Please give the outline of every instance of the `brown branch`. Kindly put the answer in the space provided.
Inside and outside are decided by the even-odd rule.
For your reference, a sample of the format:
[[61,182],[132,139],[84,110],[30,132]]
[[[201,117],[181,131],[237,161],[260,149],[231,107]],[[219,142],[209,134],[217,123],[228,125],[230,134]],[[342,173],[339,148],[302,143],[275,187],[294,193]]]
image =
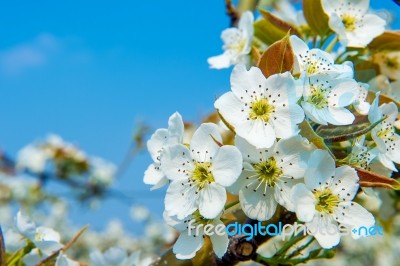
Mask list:
[[0,225],[0,266],[6,266],[6,255],[4,239],[1,227]]
[[227,14],[230,18],[230,25],[233,26],[237,25],[237,23],[239,19],[240,16],[237,10],[234,5],[233,6],[232,0],[225,0],[226,12]]

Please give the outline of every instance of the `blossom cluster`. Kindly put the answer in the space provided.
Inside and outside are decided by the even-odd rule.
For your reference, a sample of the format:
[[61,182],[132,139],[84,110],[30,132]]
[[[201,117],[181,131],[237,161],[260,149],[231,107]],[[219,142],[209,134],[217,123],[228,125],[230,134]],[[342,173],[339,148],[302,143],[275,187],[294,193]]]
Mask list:
[[[269,221],[277,212],[278,205],[296,214],[298,220],[315,229],[313,236],[322,248],[331,249],[340,243],[340,233],[322,234],[324,228],[343,225],[356,228],[375,225],[375,217],[358,202],[361,180],[360,172],[390,177],[400,163],[400,139],[398,129],[398,105],[393,101],[386,100],[400,98],[397,80],[400,76],[400,51],[392,48],[373,50],[370,46],[379,42],[378,37],[385,34],[386,21],[369,10],[369,0],[328,1],[321,0],[322,14],[327,17],[328,33],[318,36],[312,34],[311,26],[306,22],[300,27],[291,22],[280,21],[276,27],[286,27],[297,34],[282,36],[273,43],[267,43],[260,32],[262,23],[272,23],[281,19],[263,10],[264,18],[254,21],[254,15],[249,10],[243,13],[236,27],[225,30],[222,35],[224,53],[208,59],[210,67],[220,69],[233,65],[230,81],[231,90],[216,99],[214,106],[219,117],[216,123],[203,123],[191,134],[187,133],[180,113],[171,114],[167,128],[157,129],[146,144],[153,162],[145,172],[144,182],[156,189],[166,186],[164,220],[181,233],[172,250],[178,259],[192,259],[204,244],[204,238],[210,238],[215,255],[220,258],[227,252],[229,240],[227,235],[207,235],[206,231],[200,230],[197,235],[188,235],[187,224],[192,221],[197,225],[223,225],[233,198],[237,199],[241,209],[248,218],[258,221]],[[378,67],[379,76],[375,74],[371,81],[359,78],[356,59],[363,59]],[[267,53],[280,45],[286,45],[292,59],[286,62],[284,57]],[[272,64],[291,65],[287,70],[283,67],[275,72],[268,68],[268,59]],[[322,143],[315,140],[309,131],[321,138],[334,134],[341,136],[327,137],[331,142]],[[379,87],[383,82],[375,79],[382,75],[387,84],[385,92]],[[280,53],[288,53],[287,50],[276,50]],[[380,104],[382,96],[386,101]]]

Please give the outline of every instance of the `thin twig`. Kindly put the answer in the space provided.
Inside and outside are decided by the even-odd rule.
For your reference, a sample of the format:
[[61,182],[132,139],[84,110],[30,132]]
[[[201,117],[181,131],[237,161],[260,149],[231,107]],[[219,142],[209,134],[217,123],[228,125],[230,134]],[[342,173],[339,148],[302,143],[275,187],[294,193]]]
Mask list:
[[46,265],[47,262],[49,262],[54,259],[62,252],[64,252],[68,250],[78,239],[84,232],[88,229],[89,225],[86,225],[65,245],[63,247],[56,251],[48,257],[34,265],[37,266],[42,266]]
[[1,227],[0,225],[0,266],[6,266],[6,255],[4,239]]
[[238,11],[237,10],[234,6],[232,2],[232,0],[225,0],[226,12],[228,16],[229,16],[231,20],[230,24],[233,26],[237,24],[239,17]]

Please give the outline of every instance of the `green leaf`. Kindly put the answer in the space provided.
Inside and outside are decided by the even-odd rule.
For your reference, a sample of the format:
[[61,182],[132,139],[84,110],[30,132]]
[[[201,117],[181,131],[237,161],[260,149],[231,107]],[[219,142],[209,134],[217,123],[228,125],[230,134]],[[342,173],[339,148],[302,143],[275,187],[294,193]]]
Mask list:
[[358,137],[363,135],[367,133],[384,120],[386,118],[383,118],[378,121],[372,124],[368,122],[364,122],[362,123],[343,126],[319,126],[315,132],[326,141],[335,142],[339,142],[344,141]]
[[321,36],[323,36],[330,32],[329,23],[328,25],[329,18],[325,13],[322,7],[321,0],[303,0],[303,12],[306,20],[312,31],[317,34]]
[[327,150],[334,159],[335,157],[330,150],[326,144],[325,145],[324,139],[317,134],[315,132],[307,120],[304,120],[303,122],[299,124],[300,131],[300,135],[301,135],[306,138],[309,142],[314,144],[317,148],[325,150]]
[[359,168],[355,168],[358,174],[359,178],[359,182],[360,186],[365,187],[379,187],[391,189],[396,190],[400,190],[400,182],[395,179],[387,177]]
[[375,50],[400,50],[400,31],[385,31],[384,33],[374,39],[368,46],[370,49]]
[[295,26],[275,16],[268,11],[262,9],[258,9],[263,17],[264,18],[259,20],[254,23],[255,35],[258,39],[265,43],[265,44],[270,45],[275,42],[282,39],[286,36],[289,31],[291,35],[296,35],[302,38],[302,36],[298,28]]
[[283,73],[287,71],[292,71],[294,64],[294,54],[291,45],[289,35],[288,33],[284,38],[276,42],[269,47],[262,55],[258,63],[258,66],[266,77],[279,73]]

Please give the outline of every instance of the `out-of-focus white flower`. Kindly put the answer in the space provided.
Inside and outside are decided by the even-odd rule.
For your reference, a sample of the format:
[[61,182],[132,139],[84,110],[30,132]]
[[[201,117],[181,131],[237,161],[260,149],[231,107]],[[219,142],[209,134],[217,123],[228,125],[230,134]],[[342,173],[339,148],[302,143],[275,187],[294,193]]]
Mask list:
[[355,1],[347,0],[337,0],[333,1],[329,0],[322,0],[322,5],[325,12],[329,17],[329,25],[331,29],[337,33],[342,44],[349,47],[364,47],[372,41],[376,37],[380,35],[384,32],[386,24],[385,20],[374,14],[367,13],[369,8],[369,0],[359,0]]
[[358,113],[362,115],[367,115],[369,111],[370,107],[370,105],[367,100],[369,85],[368,83],[364,83],[358,82],[358,95],[355,101],[354,100],[353,106]]
[[139,253],[134,253],[130,256],[128,258],[127,252],[124,250],[120,248],[116,247],[111,247],[103,253],[102,254],[99,250],[95,250],[90,253],[90,260],[92,265],[101,266],[135,266],[138,264],[139,258]]
[[[194,257],[196,253],[204,244],[204,237],[208,235],[210,237],[214,253],[221,258],[225,253],[227,249],[229,241],[224,223],[220,219],[220,215],[218,215],[213,219],[206,219],[197,211],[190,215],[183,220],[177,219],[173,216],[169,216],[167,212],[164,212],[164,218],[166,222],[180,232],[180,235],[173,247],[173,251],[178,259],[189,259]],[[205,229],[207,225],[211,228],[209,235],[207,233]]]
[[369,81],[370,89],[371,91],[380,92],[385,95],[387,95],[391,97],[396,100],[400,101],[400,80],[394,81],[395,82],[390,82],[389,78],[386,76],[382,75],[378,75]]
[[248,54],[250,53],[253,39],[253,34],[254,30],[253,27],[254,19],[253,14],[249,11],[245,11],[242,15],[239,21],[238,28],[231,28],[227,29],[222,32],[221,37],[224,43],[223,47],[224,53],[218,56],[210,57],[208,60],[210,67],[218,69],[227,68],[231,65],[236,64],[245,64],[248,59]]
[[5,244],[7,252],[14,252],[21,248],[25,245],[25,241],[24,241],[22,236],[18,233],[13,230],[14,229],[8,228],[10,229],[5,230],[4,235]]
[[130,211],[131,217],[131,218],[136,221],[140,221],[139,222],[147,220],[150,216],[150,213],[148,209],[143,206],[138,205],[133,205]]
[[34,145],[28,145],[19,151],[17,157],[17,168],[30,171],[34,173],[42,173],[45,169],[46,163],[49,158],[48,154],[38,147]]
[[266,79],[259,68],[252,67],[247,71],[245,65],[236,65],[231,75],[231,92],[226,93],[217,99],[215,103],[215,107],[226,120],[229,123],[234,127],[236,134],[245,139],[251,144],[259,148],[270,148],[274,143],[277,138],[287,138],[296,135],[299,131],[298,126],[304,119],[304,113],[301,107],[297,103],[300,97],[296,91],[296,87],[294,79],[289,72],[272,75]]
[[55,264],[55,266],[78,266],[81,265],[77,262],[70,259],[65,255],[64,254],[60,254],[57,258]]
[[390,52],[380,52],[375,54],[373,58],[374,58],[374,62],[378,64],[379,65],[381,74],[385,75],[391,79],[398,80],[400,77],[400,51],[394,51]]
[[177,215],[178,219],[182,219],[199,209],[202,216],[209,219],[215,218],[223,209],[227,197],[225,188],[233,184],[240,175],[242,167],[242,157],[239,151],[236,147],[229,145],[220,147],[216,142],[222,143],[222,139],[220,135],[218,126],[211,123],[205,123],[198,128],[193,136],[189,148],[181,144],[165,147],[163,156],[161,158],[162,170],[171,181],[166,194],[165,203],[166,210],[172,215]]
[[328,249],[337,245],[340,241],[340,236],[338,224],[341,224],[358,228],[362,226],[369,227],[375,224],[374,216],[360,205],[352,201],[356,194],[359,188],[359,179],[355,170],[348,166],[343,166],[335,169],[335,162],[327,151],[317,150],[312,153],[308,163],[308,168],[305,174],[305,184],[301,183],[294,186],[291,194],[295,208],[297,218],[301,221],[306,222],[307,230],[311,232],[322,247]]
[[295,62],[293,72],[295,75],[300,74],[300,78],[303,79],[316,75],[326,75],[332,78],[353,78],[353,70],[351,62],[346,62],[342,64],[335,64],[332,55],[326,52],[316,48],[310,49],[306,43],[295,35],[291,35],[290,40],[295,56]]
[[304,16],[303,12],[299,10],[296,10],[295,6],[292,5],[290,1],[286,0],[281,0],[274,3],[274,7],[273,14],[282,19],[292,24],[297,26],[299,28],[308,27],[307,23]]
[[396,121],[398,114],[398,109],[395,103],[393,102],[379,106],[379,97],[380,93],[378,92],[373,102],[369,113],[368,118],[371,124],[375,123],[385,117],[387,117],[371,130],[371,135],[377,146],[376,149],[378,149],[379,153],[377,158],[384,166],[393,171],[397,171],[396,167],[393,162],[400,163],[400,136],[395,133],[394,122]]
[[116,170],[116,166],[112,163],[104,160],[100,158],[94,157],[95,158],[91,158],[90,162],[91,168],[91,173],[89,179],[89,181],[93,184],[104,186],[108,186],[111,185],[115,177]]
[[15,223],[16,227],[20,233],[34,243],[37,248],[39,249],[41,254],[48,256],[62,247],[60,243],[60,237],[59,233],[50,228],[39,226],[41,227],[36,227],[35,223],[28,218],[27,216],[23,215],[21,211],[16,214]]
[[242,138],[236,137],[235,143],[242,154],[244,162],[244,169],[238,180],[228,191],[239,195],[240,202],[243,210],[248,217],[260,221],[264,221],[270,219],[275,212],[278,203],[293,212],[294,207],[290,197],[290,192],[293,186],[299,182],[298,179],[303,178],[306,170],[310,151],[313,147],[308,141],[300,136],[295,136],[291,138],[279,140],[274,146],[269,149],[257,149]]
[[162,171],[161,168],[161,161],[160,161],[163,151],[166,146],[181,143],[183,142],[184,130],[184,126],[181,115],[177,112],[170,116],[168,123],[168,129],[162,128],[156,130],[147,143],[147,147],[152,159],[153,159],[153,163],[149,165],[145,172],[144,179],[144,183],[147,184],[153,185],[152,189],[157,189],[168,183],[168,179]]
[[335,125],[346,125],[350,124],[354,121],[355,117],[346,107],[354,103],[357,99],[360,93],[358,84],[355,80],[346,78],[347,79],[338,79],[340,78],[332,79],[328,75],[318,74],[303,80],[305,81],[303,95],[303,100],[301,104],[306,114],[310,119],[319,124],[326,125],[329,123]]

